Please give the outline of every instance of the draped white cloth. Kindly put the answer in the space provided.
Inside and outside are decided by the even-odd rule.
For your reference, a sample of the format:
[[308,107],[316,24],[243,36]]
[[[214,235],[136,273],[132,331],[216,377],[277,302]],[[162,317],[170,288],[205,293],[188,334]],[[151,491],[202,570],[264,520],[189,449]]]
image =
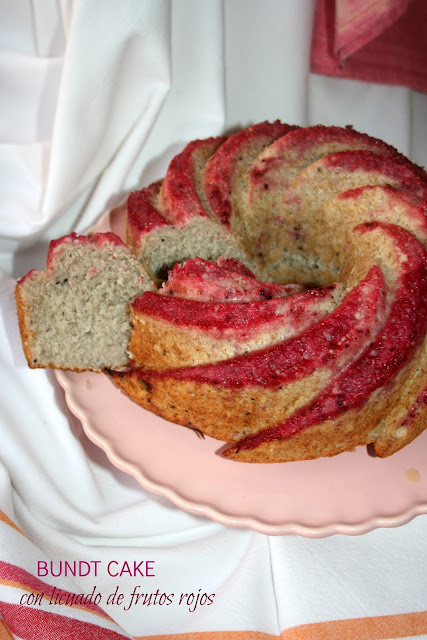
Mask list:
[[[0,560],[36,573],[38,560],[101,561],[99,576],[77,577],[60,588],[89,593],[94,585],[106,596],[118,586],[127,595],[139,584],[143,592],[216,594],[212,604],[190,612],[188,606],[134,606],[102,605],[124,634],[134,637],[177,633],[216,632],[251,631],[292,638],[285,631],[300,625],[391,615],[387,638],[397,637],[397,617],[427,610],[427,516],[421,516],[399,529],[380,529],[359,537],[334,536],[318,540],[292,536],[270,537],[251,531],[227,528],[208,519],[187,514],[164,499],[147,493],[131,478],[113,467],[103,452],[88,441],[78,420],[70,413],[52,372],[29,370],[22,354],[13,298],[14,280],[34,267],[43,269],[48,241],[73,230],[84,233],[103,211],[121,201],[127,192],[163,176],[169,160],[188,140],[214,135],[269,118],[300,125],[320,123],[346,125],[384,139],[419,164],[427,164],[427,95],[405,89],[310,75],[309,64],[314,7],[312,0],[107,0],[0,0],[0,185],[1,346],[0,377],[0,508],[29,537],[24,546],[15,545],[0,521]],[[105,570],[109,562],[155,561],[155,577],[110,576]],[[407,628],[407,636],[427,637],[427,625]]]

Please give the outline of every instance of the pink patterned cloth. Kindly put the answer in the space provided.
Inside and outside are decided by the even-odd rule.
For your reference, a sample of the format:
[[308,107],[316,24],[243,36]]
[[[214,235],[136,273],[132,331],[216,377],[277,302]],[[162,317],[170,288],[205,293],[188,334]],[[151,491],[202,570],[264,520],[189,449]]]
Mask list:
[[404,86],[427,93],[427,0],[318,0],[313,35],[311,57],[311,70],[316,73],[385,84]]
[[132,637],[125,633],[107,613],[93,601],[89,594],[79,593],[78,587],[67,579],[60,587],[39,579],[34,573],[34,569],[43,555],[10,518],[0,508],[0,547],[2,552],[0,562],[0,640],[128,640]]

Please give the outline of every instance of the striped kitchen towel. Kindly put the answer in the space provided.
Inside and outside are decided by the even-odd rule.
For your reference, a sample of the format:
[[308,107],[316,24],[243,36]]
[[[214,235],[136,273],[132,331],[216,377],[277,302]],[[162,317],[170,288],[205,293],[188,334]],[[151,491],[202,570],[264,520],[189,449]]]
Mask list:
[[342,620],[329,620],[302,624],[282,630],[278,635],[254,630],[226,630],[216,631],[202,630],[194,632],[161,633],[162,621],[159,616],[159,635],[128,635],[98,606],[96,589],[90,594],[79,593],[65,577],[59,588],[37,577],[30,568],[41,555],[37,548],[4,512],[0,510],[0,640],[130,640],[233,640],[353,640],[360,637],[369,640],[390,640],[400,638],[427,638],[427,611],[375,616]]
[[4,512],[0,510],[0,640],[129,640],[130,636],[124,633],[116,624],[96,603],[96,594],[79,594],[70,583],[64,581],[63,588],[59,589],[35,576],[29,568],[36,565],[35,557],[40,558],[40,552]]

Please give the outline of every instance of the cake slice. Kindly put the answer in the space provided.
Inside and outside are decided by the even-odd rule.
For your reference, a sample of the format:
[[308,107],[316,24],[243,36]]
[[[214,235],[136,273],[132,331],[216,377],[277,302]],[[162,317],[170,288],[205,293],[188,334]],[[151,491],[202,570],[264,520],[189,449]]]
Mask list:
[[19,324],[25,356],[31,368],[49,368],[98,371],[108,368],[121,368],[129,362],[127,351],[131,332],[130,311],[129,305],[137,295],[153,288],[152,282],[138,261],[120,239],[112,233],[98,233],[90,238],[73,234],[51,242],[47,257],[46,271],[32,270],[17,282],[15,293]]
[[177,235],[173,225],[163,214],[160,210],[159,197],[162,181],[158,181],[145,188],[131,193],[127,199],[126,222],[126,243],[148,271],[154,280],[161,280],[167,272],[167,265],[171,262],[176,251],[175,246],[175,239]]
[[206,163],[215,152],[228,138],[220,137],[193,141],[187,144],[183,151],[175,156],[170,163],[162,185],[160,199],[165,216],[173,223],[181,225],[195,217],[209,218],[210,216],[201,186],[202,178]]
[[163,182],[158,182],[145,189],[132,193],[128,199],[127,216],[127,243],[155,277],[160,280],[166,279],[168,271],[176,264],[197,257],[209,260],[216,260],[219,256],[235,258],[254,268],[235,236],[206,209],[206,201],[201,186],[202,174],[208,158],[222,145],[225,138],[220,137],[190,142],[181,153],[174,157],[169,166]]

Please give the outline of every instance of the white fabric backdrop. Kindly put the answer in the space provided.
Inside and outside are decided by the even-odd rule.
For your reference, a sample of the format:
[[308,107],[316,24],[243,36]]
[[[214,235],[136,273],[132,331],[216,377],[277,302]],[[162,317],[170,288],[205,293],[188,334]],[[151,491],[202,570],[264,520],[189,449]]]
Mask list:
[[[318,541],[289,536],[270,538],[254,532],[228,529],[209,520],[184,513],[165,500],[146,493],[134,480],[115,469],[84,435],[80,423],[71,415],[51,372],[28,370],[22,354],[13,299],[13,280],[33,267],[43,268],[48,240],[73,230],[85,231],[105,209],[119,202],[128,191],[162,176],[171,157],[190,139],[209,136],[270,118],[296,124],[347,124],[388,141],[419,164],[427,164],[426,96],[403,89],[309,75],[309,56],[314,7],[312,0],[103,0],[0,0],[1,29],[0,72],[0,166],[1,196],[0,225],[2,326],[0,404],[0,507],[19,524],[39,549],[39,558],[93,560],[155,560],[157,571],[148,588],[177,593],[199,589],[216,594],[214,607],[200,607],[193,615],[181,607],[131,609],[110,606],[109,613],[131,635],[226,629],[254,629],[275,635],[292,625],[325,620],[422,610],[426,605],[427,517],[422,516],[400,529],[376,531],[358,538],[336,536]],[[95,584],[105,593],[113,591],[118,580],[102,574]],[[120,578],[121,589],[129,591],[141,581]],[[92,576],[78,581],[79,590],[94,587]]]

